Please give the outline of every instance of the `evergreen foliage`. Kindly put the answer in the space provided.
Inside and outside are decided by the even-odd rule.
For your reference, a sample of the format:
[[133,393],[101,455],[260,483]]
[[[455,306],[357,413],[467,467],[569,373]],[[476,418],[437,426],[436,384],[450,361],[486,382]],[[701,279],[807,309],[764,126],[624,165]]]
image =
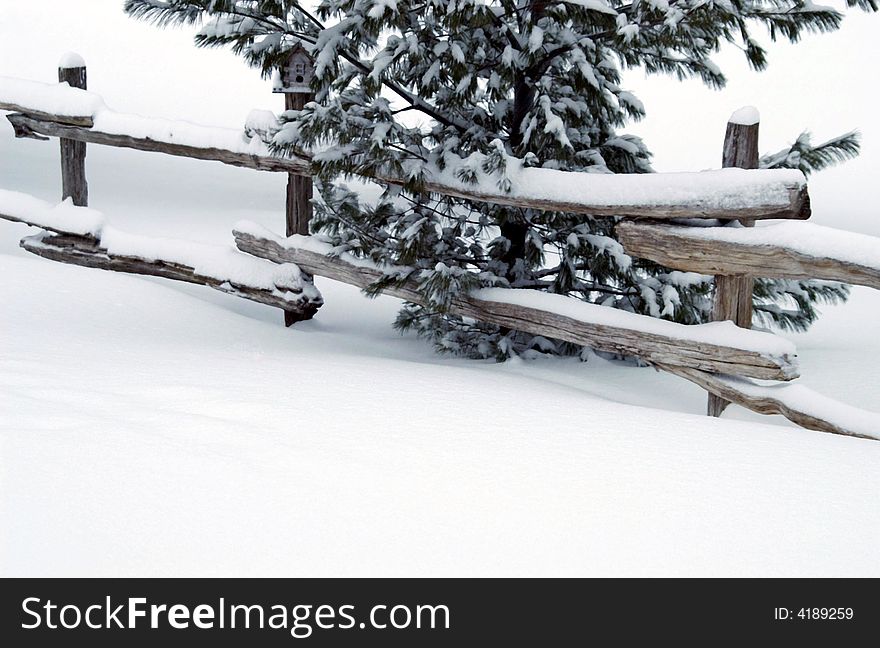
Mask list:
[[[849,294],[849,286],[841,283],[816,280],[800,281],[785,279],[763,279],[756,279],[753,295],[753,306],[754,320],[767,327],[775,326],[784,330],[805,331],[818,317],[817,305],[824,303],[832,304],[845,301]],[[860,135],[856,130],[817,145],[812,144],[810,132],[803,132],[791,146],[773,154],[762,157],[759,164],[760,168],[797,168],[809,177],[811,173],[858,156],[860,149]]]
[[[592,173],[650,173],[650,152],[639,138],[619,132],[623,125],[644,115],[643,103],[620,86],[622,70],[637,67],[683,79],[695,77],[712,87],[723,87],[726,78],[710,58],[725,41],[738,44],[755,71],[767,66],[767,53],[752,34],[763,27],[772,39],[800,40],[804,34],[837,30],[843,14],[804,0],[322,0],[314,7],[290,0],[126,0],[127,13],[160,25],[201,23],[195,44],[204,47],[228,46],[268,78],[300,41],[315,60],[314,100],[301,111],[288,112],[272,144],[278,152],[312,151],[319,193],[312,229],[328,235],[339,249],[389,264],[388,276],[376,288],[406,279],[417,280],[430,306],[404,305],[396,325],[431,339],[438,349],[478,358],[537,352],[577,353],[570,345],[451,316],[444,309],[456,295],[482,285],[538,289],[684,323],[706,322],[711,310],[711,279],[699,275],[677,272],[626,255],[614,235],[615,219],[506,207],[433,194],[423,188],[425,176],[441,169],[468,183],[490,173],[500,189],[509,188],[509,170],[518,164]],[[756,318],[788,329],[803,329],[816,318],[815,303],[845,299],[847,287],[827,282],[756,281]],[[791,148],[761,160],[764,167],[795,167],[809,173],[858,154],[858,138],[852,133],[815,147],[804,133]],[[365,201],[351,177],[401,173],[409,180],[405,187],[386,187],[379,200]],[[876,12],[878,0],[848,0],[848,5]]]

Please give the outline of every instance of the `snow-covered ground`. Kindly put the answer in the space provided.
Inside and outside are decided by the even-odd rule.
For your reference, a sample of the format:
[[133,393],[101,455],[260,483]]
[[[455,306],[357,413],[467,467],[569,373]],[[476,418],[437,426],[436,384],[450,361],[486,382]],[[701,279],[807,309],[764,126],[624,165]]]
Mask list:
[[[199,287],[52,263],[19,250],[18,239],[33,230],[0,220],[0,574],[12,575],[263,575],[267,576],[394,575],[880,575],[880,443],[805,431],[777,417],[761,417],[732,406],[720,421],[704,417],[705,392],[670,375],[593,358],[588,363],[555,359],[498,364],[437,357],[426,344],[389,328],[398,304],[393,298],[365,299],[354,288],[318,278],[326,303],[315,320],[284,330],[279,311]],[[246,218],[278,231],[283,224],[284,176],[92,145],[87,154],[91,204],[128,232],[228,243],[233,222]],[[798,346],[804,384],[849,403],[878,411],[880,292],[856,288],[848,305],[832,308],[808,334],[789,336]],[[57,143],[13,139],[11,127],[0,119],[0,187],[56,201],[60,194]],[[174,72],[131,74],[153,95],[140,105],[125,105],[121,81],[112,95],[110,59],[103,56],[89,82],[119,109],[198,119],[195,89],[163,113],[152,106]],[[0,58],[0,73],[28,76],[25,61]],[[28,30],[0,23],[0,32],[24,48]],[[825,206],[814,218],[832,225],[836,216]],[[856,196],[877,188],[853,184],[847,191]],[[877,234],[876,223],[865,220],[862,232]],[[65,41],[58,52],[79,46]]]
[[[697,387],[668,375],[593,358],[588,362],[550,360],[502,365],[437,357],[426,344],[391,331],[395,299],[367,300],[351,287],[318,279],[327,303],[315,320],[284,330],[279,311],[200,288],[52,263],[18,250],[17,239],[32,229],[0,222],[0,507],[3,574],[157,575],[162,574],[318,575],[619,574],[880,574],[876,548],[880,533],[880,443],[810,432],[733,408],[719,421],[701,416],[706,397]],[[277,230],[281,227],[284,181],[280,176],[131,151],[89,147],[92,204],[128,230],[228,242],[232,223],[245,216]],[[875,336],[880,293],[857,289],[849,305],[833,309],[808,335],[796,336],[806,385],[849,402],[878,410],[880,340]],[[57,144],[13,140],[6,124],[0,132],[1,184],[49,199],[58,194]]]

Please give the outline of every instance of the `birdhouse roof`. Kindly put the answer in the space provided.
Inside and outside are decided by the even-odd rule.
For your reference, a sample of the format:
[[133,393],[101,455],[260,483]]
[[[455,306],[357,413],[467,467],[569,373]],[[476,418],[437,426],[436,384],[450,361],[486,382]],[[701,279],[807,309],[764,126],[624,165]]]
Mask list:
[[311,57],[306,50],[300,41],[296,41],[291,49],[288,54],[288,59],[291,60],[298,55],[302,55],[311,60]]

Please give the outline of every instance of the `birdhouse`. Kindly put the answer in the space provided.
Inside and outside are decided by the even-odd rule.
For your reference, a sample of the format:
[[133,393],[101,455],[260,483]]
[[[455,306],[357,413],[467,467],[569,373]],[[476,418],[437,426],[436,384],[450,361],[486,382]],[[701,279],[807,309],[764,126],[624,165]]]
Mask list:
[[311,93],[310,83],[314,75],[314,63],[301,44],[297,44],[291,51],[287,62],[275,76],[273,92],[278,93]]

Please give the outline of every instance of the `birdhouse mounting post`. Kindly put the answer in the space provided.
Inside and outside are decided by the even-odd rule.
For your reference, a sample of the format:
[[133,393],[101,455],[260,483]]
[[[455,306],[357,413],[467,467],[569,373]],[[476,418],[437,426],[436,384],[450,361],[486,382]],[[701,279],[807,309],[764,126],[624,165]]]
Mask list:
[[[290,53],[287,64],[281,69],[276,77],[274,92],[285,94],[285,111],[295,111],[302,110],[306,104],[314,99],[310,84],[314,74],[314,62],[301,45],[297,45]],[[286,236],[296,234],[309,235],[309,225],[312,215],[311,201],[313,194],[313,184],[310,177],[288,174],[286,202]],[[285,312],[285,326],[291,326],[297,319],[295,313]]]

